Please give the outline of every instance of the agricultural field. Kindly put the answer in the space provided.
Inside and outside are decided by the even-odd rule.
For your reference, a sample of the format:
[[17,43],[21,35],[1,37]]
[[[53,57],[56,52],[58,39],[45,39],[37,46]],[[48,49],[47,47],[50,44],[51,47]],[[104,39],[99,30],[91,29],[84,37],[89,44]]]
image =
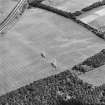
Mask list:
[[0,0],[0,24],[3,20],[4,19],[5,19],[9,13],[15,6],[17,3],[17,1],[13,0]]
[[[77,64],[85,59],[90,56],[96,54],[94,53],[98,52],[105,47],[104,41],[99,38],[81,26],[75,23],[71,20],[49,12],[44,10],[38,9],[31,9],[26,11],[20,21],[6,34],[2,37],[0,39],[0,59],[1,63],[0,70],[1,68],[0,84],[1,88],[2,86],[0,93],[3,94],[10,91],[18,88],[36,80],[56,74],[61,72],[68,68],[70,69],[74,64]],[[57,68],[55,69],[52,67],[50,63],[54,61],[56,59]],[[45,59],[41,58],[41,52],[45,52],[46,56],[46,58]]]
[[105,16],[105,6],[104,6],[97,8],[92,10],[92,11],[87,12],[82,15],[81,15],[77,18],[79,19],[85,23],[88,24],[98,30],[102,32],[105,32],[104,29],[105,31],[105,24],[104,20]]
[[100,86],[104,84],[105,82],[105,65],[102,66],[94,70],[81,75],[78,77],[81,79],[85,82],[92,84],[95,86]]
[[[85,91],[93,92],[91,86],[99,86],[105,83],[104,76],[105,72],[104,70],[105,66],[104,65],[105,61],[103,60],[98,67],[93,70],[80,75],[76,74],[72,69],[73,66],[76,65],[90,57],[98,53],[103,49],[105,49],[105,41],[98,37],[93,33],[85,28],[81,25],[76,23],[73,19],[68,18],[68,19],[55,13],[42,9],[33,7],[26,9],[22,16],[20,18],[18,22],[12,28],[2,35],[0,33],[0,96],[12,91],[18,89],[36,81],[36,85],[35,86],[37,91],[37,81],[39,81],[39,85],[47,84],[46,81],[48,82],[52,81],[57,83],[58,88],[71,88],[73,85],[73,92],[76,93],[75,87],[81,96],[80,91],[85,97]],[[104,18],[105,12],[105,6],[103,6],[87,12],[77,17],[81,21],[95,28],[99,29],[104,30],[105,26]],[[57,1],[51,0],[47,0],[42,3],[55,7],[62,10],[73,12],[80,10],[85,7],[99,0],[70,0],[66,1],[62,0]],[[15,0],[4,2],[2,0],[0,1],[4,6],[1,5],[1,22],[9,13],[15,6],[18,0]],[[48,87],[53,85],[52,89],[56,88],[55,84],[49,83],[50,85],[47,85],[47,89]],[[99,63],[98,57],[93,60],[93,64],[98,61]],[[71,87],[70,87],[65,83],[69,81]],[[99,54],[99,56],[104,57],[105,55]],[[62,84],[63,87],[60,87],[60,83]],[[49,80],[45,79],[43,78],[49,78]],[[29,88],[30,91],[34,91],[32,90]],[[48,103],[44,105],[49,105]],[[83,94],[82,91],[82,87],[83,89]],[[61,81],[65,81],[64,83]],[[90,92],[88,95],[90,96]],[[64,90],[67,91],[69,90]],[[52,90],[51,93],[52,95]]]
[[83,8],[95,2],[100,1],[98,0],[46,0],[42,3],[52,6],[53,6],[59,9],[71,12],[74,12]]

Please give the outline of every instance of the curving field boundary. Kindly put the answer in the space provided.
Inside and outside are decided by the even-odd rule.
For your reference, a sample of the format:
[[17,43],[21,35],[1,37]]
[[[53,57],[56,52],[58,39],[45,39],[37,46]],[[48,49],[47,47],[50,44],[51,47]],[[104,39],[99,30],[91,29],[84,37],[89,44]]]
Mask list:
[[41,3],[37,4],[37,5],[33,3],[31,6],[34,7],[36,7],[47,10],[48,11],[52,12],[67,18],[70,19],[74,20],[73,21],[87,29],[93,33],[97,36],[103,39],[105,39],[105,37],[104,33],[96,29],[85,23],[78,19],[77,18],[77,17],[72,14],[72,13],[61,10],[47,5]]

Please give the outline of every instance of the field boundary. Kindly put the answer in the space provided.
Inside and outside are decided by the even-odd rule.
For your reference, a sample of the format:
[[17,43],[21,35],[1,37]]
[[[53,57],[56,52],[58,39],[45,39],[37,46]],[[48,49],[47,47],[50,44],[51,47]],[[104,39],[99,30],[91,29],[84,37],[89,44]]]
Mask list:
[[81,9],[81,10],[73,12],[72,14],[75,16],[79,16],[94,9],[97,8],[98,8],[105,5],[105,0],[101,0],[103,1],[99,1],[92,4],[86,7]]
[[37,5],[33,3],[33,4],[30,5],[33,7],[35,7],[46,10],[57,14],[70,19],[75,19],[77,18],[73,15],[71,14],[73,13],[69,13],[65,11],[55,8],[51,6],[46,5],[41,3],[37,4]]
[[85,73],[93,70],[104,65],[105,65],[105,49],[102,50],[98,53],[97,53],[92,56],[88,58],[82,62],[78,64],[73,66],[72,69],[74,71],[78,71],[81,73],[79,74],[84,73]]

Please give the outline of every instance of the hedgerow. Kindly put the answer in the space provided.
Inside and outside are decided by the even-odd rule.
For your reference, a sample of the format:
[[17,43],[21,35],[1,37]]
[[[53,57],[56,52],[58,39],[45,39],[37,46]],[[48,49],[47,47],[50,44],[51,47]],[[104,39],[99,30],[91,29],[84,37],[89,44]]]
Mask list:
[[72,69],[73,70],[80,71],[78,72],[83,72],[84,73],[99,67],[105,64],[105,49],[102,50],[98,53],[88,58],[79,64],[73,66]]
[[63,11],[53,7],[40,3],[39,4],[35,5],[37,4],[33,5],[35,4],[30,5],[33,7],[36,7],[47,10],[60,15],[73,20],[75,22],[87,29],[99,37],[103,39],[105,39],[105,37],[104,33],[94,28],[87,24],[86,24],[83,22],[77,19],[76,16],[69,12]]
[[75,20],[77,18],[71,13],[69,13],[65,11],[52,7],[41,3],[37,4],[37,5],[33,3],[34,4],[31,4],[32,7],[36,7],[47,10],[48,11],[58,14],[67,18],[69,18]]
[[72,13],[74,16],[79,16],[86,12],[87,12],[93,9],[97,8],[101,6],[104,6],[105,4],[105,0],[101,0],[103,1],[99,1],[92,4],[91,5],[84,8],[79,11],[74,11],[76,12]]
[[71,70],[67,70],[63,72],[40,80],[34,82],[30,84],[20,88],[16,90],[6,94],[0,97],[0,105],[64,105],[62,104],[69,105],[102,105],[103,102],[105,104],[103,99],[104,99],[104,93],[105,86],[98,87],[94,87],[93,85],[86,83],[81,80],[74,74],[69,71]]

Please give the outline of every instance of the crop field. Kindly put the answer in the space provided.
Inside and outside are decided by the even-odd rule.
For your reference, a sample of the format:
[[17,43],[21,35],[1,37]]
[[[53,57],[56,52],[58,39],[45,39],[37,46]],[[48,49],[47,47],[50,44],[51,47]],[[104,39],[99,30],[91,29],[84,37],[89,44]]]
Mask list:
[[[0,97],[0,105],[14,105],[15,101],[19,101],[19,105],[25,105],[25,102],[28,102],[30,95],[35,95],[30,100],[36,100],[32,105],[36,104],[37,105],[64,105],[62,104],[57,104],[55,99],[67,100],[72,100],[76,99],[81,101],[78,105],[82,105],[81,102],[92,103],[97,102],[95,103],[105,102],[104,95],[102,97],[102,92],[105,91],[105,85],[103,85],[105,82],[105,78],[104,76],[105,72],[104,67],[105,69],[105,59],[104,61],[105,54],[104,49],[105,51],[105,41],[98,37],[93,33],[81,25],[77,23],[71,18],[66,18],[50,11],[45,10],[38,7],[33,7],[25,10],[25,11],[21,16],[18,22],[9,30],[5,33],[0,35]],[[99,30],[101,28],[104,32],[105,24],[104,20],[105,10],[105,5],[100,7],[92,10],[82,14],[82,15],[76,17],[76,18],[89,25]],[[43,3],[54,7],[55,8],[67,11],[74,12],[83,8],[97,1],[98,0],[74,0],[66,1],[62,0],[56,1],[49,0],[49,1],[45,0]],[[16,4],[18,0],[14,0],[9,4],[13,6],[8,6],[9,9],[4,9],[5,17],[13,8]],[[78,72],[81,68],[82,66],[82,70],[85,69],[80,75]],[[4,101],[9,99],[10,103],[9,104]],[[20,98],[22,93],[24,94],[23,99]],[[78,71],[72,69],[74,68],[78,69]],[[89,69],[85,68],[89,66]],[[14,99],[14,93],[16,97]],[[6,99],[2,98],[6,96]],[[62,99],[62,97],[65,98],[67,99]],[[25,91],[28,89],[27,93]],[[11,97],[9,94],[10,91]],[[74,103],[71,105],[75,105]],[[29,97],[26,96],[29,95]]]

